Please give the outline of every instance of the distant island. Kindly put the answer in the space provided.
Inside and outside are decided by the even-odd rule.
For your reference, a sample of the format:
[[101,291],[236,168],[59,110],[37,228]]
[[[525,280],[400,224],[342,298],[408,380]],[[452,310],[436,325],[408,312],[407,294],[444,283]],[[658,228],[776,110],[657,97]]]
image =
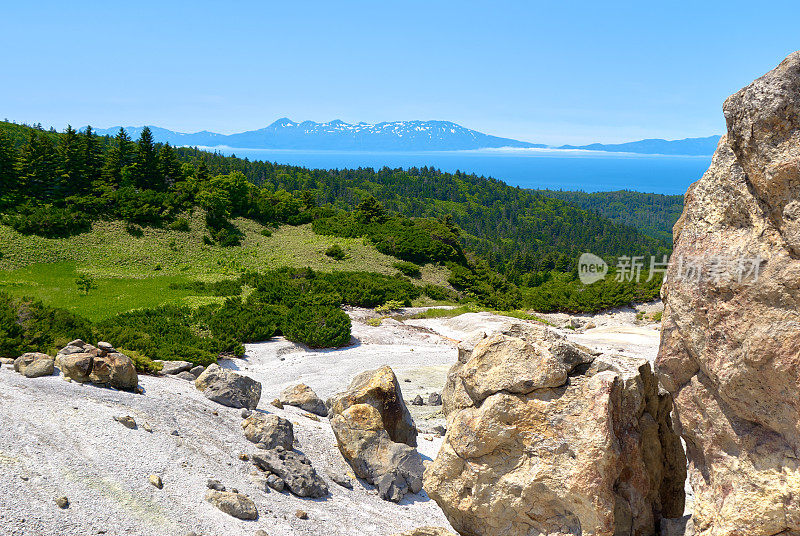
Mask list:
[[[557,147],[495,136],[476,131],[448,121],[398,121],[373,124],[362,123],[350,124],[337,119],[323,124],[311,121],[295,122],[287,118],[283,118],[262,129],[227,135],[206,131],[191,133],[182,133],[155,126],[149,126],[155,141],[176,146],[220,147],[249,149],[320,150],[345,151],[441,151],[509,148],[522,149],[574,149],[645,154],[686,155],[712,155],[720,136],[674,140],[650,139],[619,144],[595,144],[580,146],[565,145]],[[128,126],[124,129],[132,138],[137,138],[145,126]],[[97,134],[115,136],[121,126],[96,130]]]

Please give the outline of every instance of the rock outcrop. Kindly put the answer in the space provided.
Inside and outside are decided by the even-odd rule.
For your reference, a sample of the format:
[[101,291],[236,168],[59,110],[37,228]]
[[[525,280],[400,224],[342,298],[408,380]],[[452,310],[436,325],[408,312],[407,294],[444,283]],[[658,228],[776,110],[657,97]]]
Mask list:
[[54,359],[46,354],[35,352],[29,352],[18,357],[14,362],[14,370],[29,378],[32,378],[52,375],[54,372]]
[[275,475],[281,479],[292,493],[300,497],[322,498],[328,495],[329,491],[326,483],[316,472],[308,458],[301,453],[285,449],[279,446],[273,449],[262,451],[251,455],[250,458],[255,466],[261,470]]
[[684,211],[674,229],[674,255],[662,292],[665,304],[657,369],[664,385],[674,396],[677,425],[686,442],[691,485],[695,494],[693,524],[699,536],[800,535],[800,268],[800,52],[794,52],[775,69],[726,100],[723,109],[728,126],[707,172],[686,193]]
[[444,397],[448,424],[444,443],[435,461],[425,470],[424,489],[440,505],[454,528],[463,536],[594,535],[599,536],[626,535],[649,536],[655,534],[661,517],[678,518],[684,513],[685,460],[680,441],[670,425],[671,398],[660,390],[649,363],[645,359],[597,358],[548,329],[519,324],[503,332],[465,342],[449,375]]
[[59,351],[55,359],[55,364],[59,367],[64,378],[82,383],[89,382],[118,389],[132,391],[138,387],[138,376],[132,360],[127,356],[118,352],[109,343],[101,342],[96,347],[77,338]]
[[258,447],[264,449],[273,449],[280,446],[287,450],[291,450],[293,446],[294,438],[293,426],[291,422],[276,415],[255,413],[243,420],[241,424],[246,438],[250,441],[257,444]]
[[195,380],[195,387],[202,392],[206,398],[228,407],[253,409],[257,407],[261,394],[261,384],[251,378],[223,368],[216,364],[212,364]]
[[304,384],[298,384],[284,390],[281,394],[279,400],[281,404],[298,407],[308,412],[324,417],[328,415],[328,410],[325,404],[311,388]]
[[340,451],[357,476],[376,486],[381,497],[393,501],[398,501],[409,492],[416,493],[421,490],[424,467],[420,456],[416,449],[416,428],[404,402],[397,378],[390,367],[386,366],[374,371],[368,371],[358,375],[350,384],[348,391],[335,396],[329,401],[331,424]]

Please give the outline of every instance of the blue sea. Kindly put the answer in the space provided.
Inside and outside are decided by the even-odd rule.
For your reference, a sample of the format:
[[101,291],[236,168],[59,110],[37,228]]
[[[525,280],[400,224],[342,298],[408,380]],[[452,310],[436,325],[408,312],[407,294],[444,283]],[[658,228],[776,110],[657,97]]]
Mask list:
[[206,148],[252,160],[263,160],[312,168],[335,169],[364,167],[379,168],[384,167],[401,168],[432,166],[448,172],[459,171],[493,177],[513,186],[533,189],[580,190],[588,192],[621,190],[625,189],[643,192],[669,194],[683,194],[691,183],[699,179],[710,164],[711,156],[671,156],[575,150],[509,149],[492,149],[460,151],[402,152],[355,152],[221,148]]

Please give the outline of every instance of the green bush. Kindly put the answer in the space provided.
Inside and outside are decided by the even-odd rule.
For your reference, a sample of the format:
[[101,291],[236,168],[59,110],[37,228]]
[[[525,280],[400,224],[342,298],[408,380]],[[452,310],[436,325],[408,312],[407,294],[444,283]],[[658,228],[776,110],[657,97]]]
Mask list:
[[343,260],[346,258],[346,254],[342,248],[337,244],[335,244],[326,249],[325,255],[332,258],[336,260]]
[[405,305],[401,302],[396,300],[390,300],[385,303],[375,308],[375,311],[379,313],[386,313],[400,309]]
[[417,278],[421,277],[421,270],[420,266],[414,263],[406,261],[401,261],[394,263],[394,267],[403,274],[409,277]]
[[264,229],[262,229],[260,233],[263,236],[268,237],[272,236],[272,232],[270,229],[266,228]]
[[442,286],[430,284],[425,284],[422,289],[422,293],[433,300],[440,301],[457,301],[458,297],[456,293]]
[[2,222],[23,234],[32,234],[52,238],[65,237],[89,231],[91,227],[91,220],[79,211],[68,208],[63,208],[50,205],[36,205],[31,202],[17,207],[15,211],[3,216]]
[[173,230],[186,232],[190,231],[190,224],[188,219],[182,217],[177,219],[169,225],[169,228]]
[[294,342],[300,342],[312,348],[341,347],[349,343],[351,335],[351,322],[349,316],[343,311],[337,307],[329,306],[304,306],[300,305],[292,308],[286,317],[283,324],[283,333],[286,338]]

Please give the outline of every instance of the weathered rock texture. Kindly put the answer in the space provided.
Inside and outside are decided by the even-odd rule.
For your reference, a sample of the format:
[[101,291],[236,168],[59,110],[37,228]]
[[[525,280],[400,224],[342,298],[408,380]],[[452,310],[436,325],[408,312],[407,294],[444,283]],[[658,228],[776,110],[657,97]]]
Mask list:
[[293,426],[291,422],[283,418],[276,415],[256,413],[243,420],[241,424],[246,438],[250,441],[257,444],[258,448],[269,449],[273,449],[280,446],[287,450],[291,450],[293,447],[294,437]]
[[102,342],[96,347],[77,338],[59,351],[55,359],[55,365],[59,367],[64,378],[83,383],[88,382],[129,391],[135,390],[138,384],[138,377],[132,360],[127,356],[118,352],[108,343]]
[[275,475],[281,479],[293,494],[302,497],[322,498],[328,495],[329,491],[326,483],[317,473],[306,456],[301,453],[285,449],[279,446],[274,449],[267,450],[252,454],[250,458],[255,466],[261,470]]
[[452,368],[444,394],[448,424],[445,440],[438,456],[425,472],[424,489],[442,508],[454,528],[464,536],[567,535],[654,535],[662,517],[681,517],[684,506],[685,459],[678,436],[673,432],[670,421],[671,399],[667,393],[661,393],[648,361],[621,357],[610,359],[596,358],[548,329],[517,325],[479,341],[468,341],[459,353],[459,362]]
[[22,355],[14,361],[14,370],[30,378],[53,375],[54,371],[54,359],[46,354],[35,352],[30,352]]
[[[695,497],[693,520],[697,534],[704,536],[800,535],[800,261],[797,256],[800,251],[800,52],[795,52],[774,70],[726,100],[723,108],[729,132],[721,139],[709,170],[686,194],[684,212],[674,229],[675,249],[663,293],[665,308],[657,369],[665,387],[674,394],[678,427],[686,441],[690,478]],[[706,270],[699,279],[686,270],[686,260],[696,258]],[[720,259],[729,267],[720,278],[707,270]],[[756,263],[759,271],[757,279],[751,270]],[[742,273],[737,259],[744,259]]]
[[325,404],[311,388],[304,384],[299,384],[288,388],[282,392],[279,400],[284,405],[288,405],[295,406],[314,414],[321,416],[328,416],[328,410]]
[[208,399],[229,407],[255,409],[260,399],[262,387],[260,383],[248,377],[223,368],[216,364],[211,364],[195,381],[195,385]]
[[354,378],[346,392],[336,395],[329,401],[331,422],[340,452],[351,466],[357,476],[376,486],[381,497],[388,500],[398,501],[409,492],[416,493],[421,490],[424,468],[421,457],[416,449],[416,428],[404,402],[397,378],[389,366],[360,374]]

